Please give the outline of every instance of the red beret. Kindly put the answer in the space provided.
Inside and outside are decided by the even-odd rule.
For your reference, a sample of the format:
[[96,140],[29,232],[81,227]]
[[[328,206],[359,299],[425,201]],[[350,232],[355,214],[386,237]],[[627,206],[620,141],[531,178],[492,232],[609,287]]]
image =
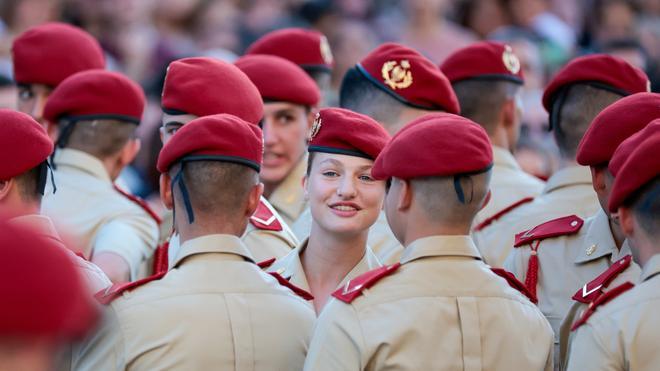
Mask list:
[[75,74],[63,81],[51,94],[44,108],[44,118],[51,122],[55,123],[64,118],[72,120],[115,119],[139,124],[145,105],[145,96],[141,87],[130,79],[118,73],[104,70],[90,70]]
[[628,137],[642,129],[650,122],[660,117],[660,94],[652,93],[637,93],[619,100],[610,105],[598,114],[589,127],[582,139],[578,148],[577,157],[577,163],[586,166],[595,166],[609,162],[617,147]]
[[455,52],[447,58],[440,68],[452,84],[462,80],[471,79],[506,80],[521,84],[524,82],[522,67],[518,58],[513,52],[512,48],[508,45],[496,42],[486,41],[475,43],[467,47],[461,49]]
[[0,270],[0,297],[4,298],[0,310],[0,332],[3,336],[30,337],[43,337],[53,340],[74,340],[82,338],[93,326],[98,318],[98,313],[86,286],[70,258],[60,245],[32,230],[3,219],[0,223],[0,261],[5,262]]
[[0,158],[6,159],[0,163],[0,180],[6,180],[22,174],[34,168],[46,160],[53,150],[53,144],[43,127],[28,115],[23,113],[7,109],[0,109]]
[[264,101],[275,101],[288,102],[308,106],[314,106],[318,104],[320,100],[320,92],[318,87],[312,78],[307,73],[294,63],[280,57],[269,55],[248,55],[236,60],[235,65],[244,72],[257,87]]
[[257,126],[232,115],[226,114],[218,114],[198,118],[183,126],[163,147],[158,157],[157,168],[159,172],[164,173],[168,171],[171,165],[184,158],[190,161],[199,160],[212,160],[236,163],[247,166],[259,171],[262,162],[263,144],[261,129]]
[[631,65],[619,58],[603,54],[594,54],[573,59],[558,72],[545,89],[542,100],[546,111],[550,112],[552,104],[556,95],[560,89],[566,86],[578,83],[584,83],[593,84],[603,89],[610,90],[624,96],[636,93],[650,91],[650,83],[646,74],[641,70]]
[[384,179],[395,177],[404,179],[433,176],[445,176],[483,172],[488,170],[492,165],[493,159],[491,143],[487,134],[483,128],[467,118],[447,113],[433,113],[421,117],[404,126],[392,139],[386,146],[376,160],[371,174],[378,179]]
[[286,28],[284,29],[276,30],[266,34],[253,43],[246,51],[245,55],[258,54],[274,55],[288,60],[298,65],[304,69],[315,69],[331,71],[333,64],[333,58],[331,50],[326,37],[321,32],[299,28]]
[[608,206],[610,212],[616,212],[621,205],[636,191],[660,175],[660,161],[657,160],[660,153],[660,120],[655,120],[646,127],[623,142],[615,152],[609,166],[610,171],[615,175],[615,180],[609,197]]
[[258,90],[245,74],[232,64],[205,57],[183,58],[173,62],[168,67],[162,94],[162,106],[165,113],[182,114],[191,114],[199,117],[224,113],[231,114],[256,125],[263,117],[263,103]]
[[14,40],[12,48],[12,55],[14,70],[14,78],[16,82],[26,84],[38,83],[54,87],[68,77],[78,72],[93,69],[105,69],[105,61],[103,52],[97,40],[86,32],[76,27],[61,23],[47,23],[31,28],[23,33]]
[[414,107],[431,110],[441,110],[451,113],[458,114],[460,110],[458,101],[449,81],[436,65],[416,51],[396,43],[385,43],[368,54],[355,68],[372,83],[404,104]]
[[389,141],[390,137],[387,131],[377,122],[368,116],[345,109],[339,108],[327,108],[321,110],[316,117],[310,133],[309,152],[319,152],[334,153],[367,158],[374,160]]

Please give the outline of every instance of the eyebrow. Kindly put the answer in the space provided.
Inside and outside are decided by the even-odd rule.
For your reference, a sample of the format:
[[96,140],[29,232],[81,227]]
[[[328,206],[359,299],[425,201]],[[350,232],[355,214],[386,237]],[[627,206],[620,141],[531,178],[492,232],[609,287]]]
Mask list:
[[185,125],[184,123],[177,121],[169,121],[165,123],[164,122],[163,126],[167,126],[176,125],[181,126]]
[[[332,164],[337,166],[344,167],[343,163],[340,162],[340,161],[330,158],[321,161],[320,165],[325,163],[328,162]],[[358,167],[357,166],[357,171],[364,171],[369,170],[374,166],[372,165],[363,165]]]

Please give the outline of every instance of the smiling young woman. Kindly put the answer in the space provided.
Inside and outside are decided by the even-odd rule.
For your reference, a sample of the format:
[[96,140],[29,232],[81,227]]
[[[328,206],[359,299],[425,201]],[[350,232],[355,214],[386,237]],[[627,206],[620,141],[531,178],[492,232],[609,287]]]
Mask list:
[[387,182],[374,179],[370,174],[375,159],[390,137],[379,123],[368,117],[345,109],[329,108],[323,110],[317,115],[310,133],[308,150],[309,156],[303,187],[311,212],[312,224],[310,237],[290,253],[273,264],[268,270],[278,273],[295,285],[310,292],[314,297],[313,304],[317,314],[321,311],[331,294],[357,276],[382,265],[367,245],[368,230],[376,221],[382,208]]

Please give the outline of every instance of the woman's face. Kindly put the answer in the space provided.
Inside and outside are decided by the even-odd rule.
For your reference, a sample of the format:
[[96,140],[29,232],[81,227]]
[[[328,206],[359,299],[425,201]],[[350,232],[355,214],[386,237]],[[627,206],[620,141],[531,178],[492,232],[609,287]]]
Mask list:
[[362,233],[374,224],[381,210],[385,193],[385,181],[377,181],[371,176],[372,160],[348,155],[322,153],[316,152],[312,157],[312,162],[309,174],[304,181],[305,194],[309,201],[314,224],[327,232],[349,235]]

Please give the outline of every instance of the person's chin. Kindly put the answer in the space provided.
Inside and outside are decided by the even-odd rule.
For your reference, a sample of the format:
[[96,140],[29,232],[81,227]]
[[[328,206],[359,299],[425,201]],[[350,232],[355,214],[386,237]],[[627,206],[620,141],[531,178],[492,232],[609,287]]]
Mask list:
[[282,167],[262,167],[260,174],[260,178],[263,183],[272,184],[278,184],[282,182],[285,178],[287,174],[286,168]]

